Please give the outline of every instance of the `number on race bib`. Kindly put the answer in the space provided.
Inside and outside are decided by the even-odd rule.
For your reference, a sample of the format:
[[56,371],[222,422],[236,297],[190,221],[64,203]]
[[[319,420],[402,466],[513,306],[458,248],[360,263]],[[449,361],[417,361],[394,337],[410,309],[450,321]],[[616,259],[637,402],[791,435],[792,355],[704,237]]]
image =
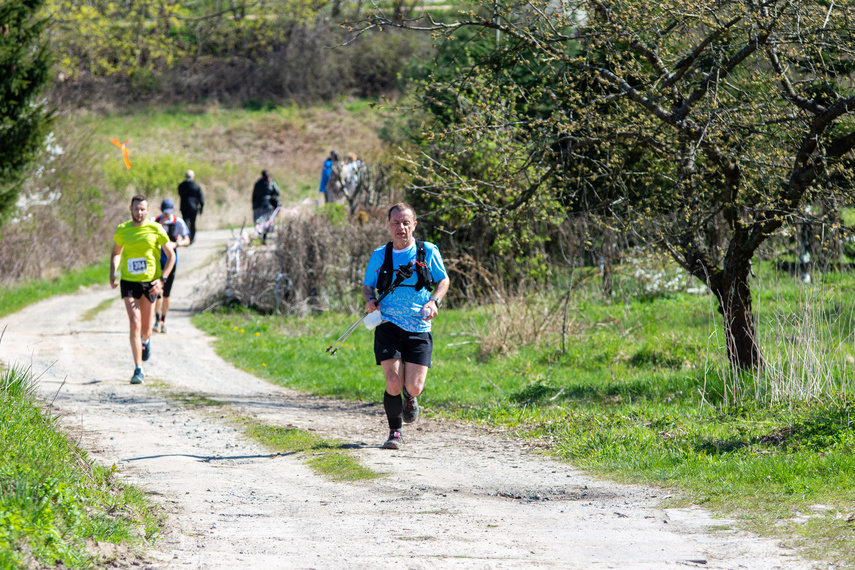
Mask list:
[[127,269],[129,274],[134,275],[138,275],[146,273],[147,267],[147,262],[146,258],[134,258],[127,260]]

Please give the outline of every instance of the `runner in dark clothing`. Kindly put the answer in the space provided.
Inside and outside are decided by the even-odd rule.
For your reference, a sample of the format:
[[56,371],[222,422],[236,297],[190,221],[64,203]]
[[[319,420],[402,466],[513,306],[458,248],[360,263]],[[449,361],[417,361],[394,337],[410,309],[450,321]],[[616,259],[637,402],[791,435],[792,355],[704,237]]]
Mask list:
[[190,243],[189,230],[183,220],[174,215],[174,200],[167,198],[161,204],[161,215],[157,216],[154,221],[162,225],[170,239],[170,243],[161,248],[161,267],[166,264],[166,252],[162,250],[166,247],[172,247],[175,254],[175,260],[172,272],[164,280],[162,292],[157,298],[155,309],[155,319],[153,332],[167,333],[166,319],[170,306],[171,291],[177,270],[178,246],[187,247]]
[[180,200],[180,209],[184,220],[188,227],[191,245],[195,241],[196,227],[196,219],[197,215],[201,215],[204,207],[204,196],[201,188],[198,183],[194,180],[195,176],[193,170],[188,170],[185,175],[185,180],[179,184],[178,189]]

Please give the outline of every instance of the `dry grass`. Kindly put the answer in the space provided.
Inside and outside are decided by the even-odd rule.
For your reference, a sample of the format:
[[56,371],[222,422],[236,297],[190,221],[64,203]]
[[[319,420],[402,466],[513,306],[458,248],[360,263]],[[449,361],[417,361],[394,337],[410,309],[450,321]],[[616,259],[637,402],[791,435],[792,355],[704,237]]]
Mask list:
[[277,223],[273,241],[269,238],[266,246],[238,240],[233,243],[233,248],[240,248],[239,254],[231,253],[228,264],[229,275],[219,282],[227,284],[225,292],[216,292],[207,304],[210,308],[222,302],[237,303],[267,312],[273,311],[301,314],[332,309],[354,312],[361,309],[360,291],[365,265],[372,251],[389,240],[382,212],[363,210],[349,223],[343,207],[329,205],[319,209],[308,208],[293,217],[281,219]]
[[494,356],[502,356],[513,353],[521,346],[534,346],[553,341],[561,335],[564,324],[564,299],[550,299],[548,295],[520,295],[507,298],[499,297],[496,302],[487,306],[487,310],[491,313],[491,326],[487,330],[479,332],[480,343],[478,354],[479,361],[485,361]]
[[359,293],[364,276],[364,269],[372,251],[388,240],[388,232],[381,212],[373,212],[368,221],[361,223],[331,224],[329,218],[322,211],[310,217],[292,220],[280,227],[277,238],[276,259],[278,270],[289,276],[291,285],[288,300],[292,310],[301,313],[311,310],[325,310],[333,308],[355,311],[361,308]]

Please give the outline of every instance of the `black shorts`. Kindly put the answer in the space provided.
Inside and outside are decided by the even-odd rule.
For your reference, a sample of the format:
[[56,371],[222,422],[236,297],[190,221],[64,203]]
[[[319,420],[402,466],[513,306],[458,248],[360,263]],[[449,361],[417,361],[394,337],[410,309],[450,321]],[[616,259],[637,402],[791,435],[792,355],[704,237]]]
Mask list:
[[175,275],[177,268],[175,264],[172,270],[169,275],[164,282],[162,290],[161,297],[168,298],[171,294],[171,290],[174,280]]
[[392,359],[400,359],[406,362],[430,367],[432,350],[432,336],[430,332],[418,333],[408,332],[389,321],[380,325],[375,329],[374,342],[375,361],[379,365],[382,361]]
[[144,295],[148,298],[151,303],[155,302],[157,297],[151,290],[153,286],[153,282],[134,282],[122,280],[120,282],[120,289],[122,298],[131,297],[135,299],[139,299]]

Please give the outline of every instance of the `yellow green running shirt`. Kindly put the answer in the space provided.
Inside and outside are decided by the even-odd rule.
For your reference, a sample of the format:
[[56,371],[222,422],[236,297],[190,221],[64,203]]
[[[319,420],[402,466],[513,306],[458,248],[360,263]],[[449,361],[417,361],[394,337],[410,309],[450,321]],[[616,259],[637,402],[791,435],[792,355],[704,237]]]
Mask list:
[[134,226],[132,219],[118,226],[113,239],[116,244],[123,247],[120,265],[120,279],[132,282],[151,282],[161,277],[160,254],[160,247],[170,241],[162,225],[147,219],[139,226]]

